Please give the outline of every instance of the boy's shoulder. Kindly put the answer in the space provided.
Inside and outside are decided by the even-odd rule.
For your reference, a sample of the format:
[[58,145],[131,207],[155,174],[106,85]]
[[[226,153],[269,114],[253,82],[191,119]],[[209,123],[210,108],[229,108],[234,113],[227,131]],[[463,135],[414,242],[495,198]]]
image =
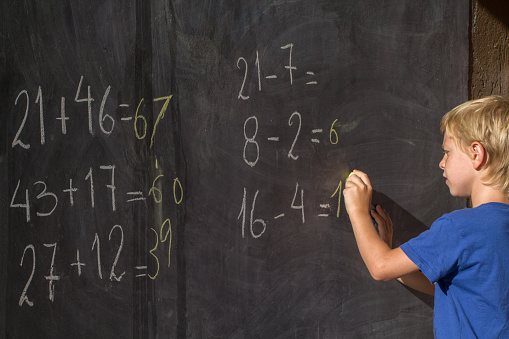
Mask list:
[[490,213],[496,213],[509,214],[509,204],[506,204],[498,202],[489,202],[473,208],[465,208],[454,211],[443,215],[445,216],[454,217],[458,217],[478,215],[484,215]]
[[505,227],[509,227],[509,205],[507,204],[495,202],[487,203],[474,208],[466,208],[447,213],[436,221],[440,223],[450,223],[456,229],[460,231],[464,229],[472,229],[471,226],[475,225],[475,230],[480,231],[486,228],[492,229],[497,226],[505,228]]

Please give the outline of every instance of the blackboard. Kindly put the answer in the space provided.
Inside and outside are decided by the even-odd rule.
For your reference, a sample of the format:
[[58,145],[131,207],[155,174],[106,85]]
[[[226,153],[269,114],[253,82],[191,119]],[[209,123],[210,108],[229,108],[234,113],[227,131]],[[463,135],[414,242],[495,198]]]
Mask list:
[[9,338],[41,337],[148,338],[166,337],[213,338],[273,338],[432,337],[432,307],[430,300],[396,283],[374,283],[361,260],[341,198],[342,184],[353,167],[368,172],[375,188],[374,203],[382,202],[394,218],[397,245],[422,231],[443,213],[463,207],[464,202],[450,197],[438,166],[441,155],[440,118],[445,112],[468,98],[468,1],[359,0],[275,1],[7,1],[1,3],[1,26],[0,283],[0,335]]

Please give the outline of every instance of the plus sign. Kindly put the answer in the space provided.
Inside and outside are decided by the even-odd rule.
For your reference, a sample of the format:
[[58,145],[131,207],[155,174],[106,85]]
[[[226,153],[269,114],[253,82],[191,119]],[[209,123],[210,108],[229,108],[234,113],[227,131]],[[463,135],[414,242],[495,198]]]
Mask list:
[[77,266],[78,268],[78,275],[81,276],[81,266],[86,266],[85,264],[80,262],[80,259],[79,250],[77,250],[76,261],[76,263],[72,263],[71,266]]
[[62,191],[65,193],[67,193],[68,192],[70,196],[70,201],[72,207],[74,204],[73,196],[73,192],[75,192],[79,189],[73,187],[72,183],[72,179],[70,179],[69,188]]

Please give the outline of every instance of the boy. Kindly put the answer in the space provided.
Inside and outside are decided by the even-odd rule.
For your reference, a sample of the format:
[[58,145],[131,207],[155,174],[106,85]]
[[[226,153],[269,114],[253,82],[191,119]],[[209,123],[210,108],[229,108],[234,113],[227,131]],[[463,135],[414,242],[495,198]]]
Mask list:
[[[460,210],[444,215],[433,223],[430,229],[396,249],[391,249],[392,237],[392,223],[387,213],[379,206],[369,213],[372,191],[368,175],[356,169],[346,182],[343,194],[346,207],[362,258],[374,279],[386,281],[397,279],[413,288],[435,295],[434,328],[436,338],[509,338],[509,100],[496,96],[469,101],[455,108],[443,117],[441,129],[444,134],[443,148],[445,154],[439,164],[452,196],[471,199],[473,208]],[[379,233],[373,228],[370,214],[379,225]]]

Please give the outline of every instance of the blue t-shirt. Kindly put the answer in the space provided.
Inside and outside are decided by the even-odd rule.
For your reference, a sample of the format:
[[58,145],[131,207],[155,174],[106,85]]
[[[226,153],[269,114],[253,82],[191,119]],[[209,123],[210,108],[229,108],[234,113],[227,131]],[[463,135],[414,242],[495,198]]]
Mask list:
[[432,283],[436,282],[435,289],[434,327],[435,338],[509,338],[509,205],[498,203],[487,203],[476,208],[459,210],[445,215],[434,222],[430,229],[400,247]]

